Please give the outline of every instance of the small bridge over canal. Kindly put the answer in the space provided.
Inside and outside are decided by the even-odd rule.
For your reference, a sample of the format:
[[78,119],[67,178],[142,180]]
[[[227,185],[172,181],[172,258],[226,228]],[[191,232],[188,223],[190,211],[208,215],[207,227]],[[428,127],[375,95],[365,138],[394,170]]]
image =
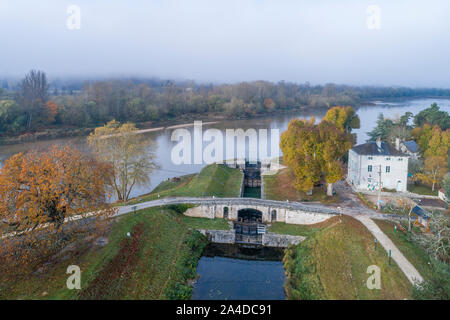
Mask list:
[[331,208],[326,208],[315,206],[311,206],[299,203],[294,203],[270,200],[249,198],[219,198],[207,199],[203,198],[198,200],[191,199],[190,201],[180,199],[180,203],[188,203],[198,205],[187,210],[184,214],[188,216],[210,218],[223,218],[228,220],[246,222],[258,222],[262,224],[274,222],[283,222],[291,224],[315,224],[326,220],[340,213],[336,210]]

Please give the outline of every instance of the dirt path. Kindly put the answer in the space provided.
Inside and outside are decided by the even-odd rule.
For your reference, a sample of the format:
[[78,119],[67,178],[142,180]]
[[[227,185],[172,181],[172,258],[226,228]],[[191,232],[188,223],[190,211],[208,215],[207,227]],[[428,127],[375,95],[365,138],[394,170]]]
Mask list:
[[424,280],[420,274],[416,269],[406,258],[394,244],[386,234],[384,234],[380,228],[376,224],[373,220],[366,216],[360,215],[353,216],[365,225],[364,226],[373,234],[378,241],[384,248],[387,251],[391,250],[392,258],[403,272],[411,283],[413,284],[418,281],[418,282],[422,282]]

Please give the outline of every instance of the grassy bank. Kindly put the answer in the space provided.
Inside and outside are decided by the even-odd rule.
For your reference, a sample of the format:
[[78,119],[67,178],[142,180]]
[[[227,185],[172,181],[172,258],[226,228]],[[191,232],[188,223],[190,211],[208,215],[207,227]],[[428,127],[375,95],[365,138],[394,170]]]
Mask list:
[[271,224],[268,230],[270,232],[281,234],[289,235],[298,236],[310,237],[319,232],[325,228],[332,226],[339,222],[339,217],[333,217],[324,221],[319,223],[308,225],[301,225],[289,224],[281,222],[276,222]]
[[299,191],[294,188],[294,176],[290,173],[289,169],[284,169],[273,175],[263,175],[264,183],[264,194],[266,199],[283,201],[287,200],[292,201],[303,201],[301,202],[309,201],[327,203],[331,203],[337,201],[337,196],[329,197],[326,195],[326,191],[320,187],[314,187],[312,195],[308,195],[304,192]]
[[159,185],[150,193],[131,200],[126,204],[138,203],[158,199],[158,195],[161,197],[179,197],[183,196],[196,197],[214,196],[219,197],[239,197],[240,188],[243,174],[240,170],[227,167],[226,165],[220,164],[212,164],[203,168],[198,174],[182,176],[178,181],[167,180],[163,182]]
[[[175,299],[188,299],[192,291],[187,281],[195,277],[196,265],[207,239],[191,228],[229,229],[227,222],[221,219],[190,218],[167,208],[152,208],[123,216],[114,221],[107,237],[109,241],[105,246],[81,246],[68,250],[54,261],[49,261],[44,272],[37,274],[31,274],[21,281],[3,282],[0,289],[0,299]],[[67,275],[66,270],[69,265],[78,265],[81,270],[81,290],[68,290],[66,286]]]
[[[373,236],[359,221],[347,216],[342,216],[340,222],[328,226],[317,232],[297,246],[287,249],[284,258],[284,263],[287,274],[287,280],[285,286],[288,299],[400,299],[409,298],[411,294],[411,286],[406,277],[392,260],[389,266],[386,252],[380,245],[375,252]],[[381,289],[367,289],[366,282],[369,277],[366,268],[374,264],[381,269]]]
[[[426,279],[433,273],[433,269],[431,265],[431,261],[427,253],[421,248],[411,240],[406,231],[400,230],[400,225],[390,221],[373,219],[373,220],[380,228],[392,241],[408,260],[411,264],[412,263],[419,273]],[[394,226],[397,226],[397,231],[395,232]]]

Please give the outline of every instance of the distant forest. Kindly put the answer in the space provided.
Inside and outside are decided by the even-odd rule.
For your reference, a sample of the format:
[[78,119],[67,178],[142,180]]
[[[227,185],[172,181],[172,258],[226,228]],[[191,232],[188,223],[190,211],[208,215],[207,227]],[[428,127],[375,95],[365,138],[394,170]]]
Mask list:
[[59,81],[48,82],[46,74],[40,71],[31,71],[22,81],[12,84],[6,80],[0,81],[0,132],[4,135],[34,131],[46,128],[90,128],[104,124],[113,119],[122,122],[146,123],[155,126],[159,121],[176,120],[191,116],[221,115],[228,118],[245,118],[258,115],[301,109],[329,108],[333,106],[358,106],[374,99],[418,97],[450,97],[450,89],[387,87],[361,87],[331,84],[321,85],[300,84],[281,81],[277,83],[262,81],[244,82],[233,84],[200,84],[193,81],[164,81],[156,79],[98,80],[84,81]]

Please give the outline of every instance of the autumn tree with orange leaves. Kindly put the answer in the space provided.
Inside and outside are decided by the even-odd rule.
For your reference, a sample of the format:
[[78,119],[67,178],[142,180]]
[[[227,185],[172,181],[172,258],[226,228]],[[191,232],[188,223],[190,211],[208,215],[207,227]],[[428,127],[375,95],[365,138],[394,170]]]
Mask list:
[[73,233],[81,225],[86,226],[88,221],[90,230],[95,230],[97,222],[112,214],[113,210],[108,202],[108,188],[107,181],[112,172],[110,165],[98,161],[89,157],[85,154],[69,147],[58,147],[54,146],[49,151],[40,153],[35,151],[24,154],[20,152],[4,162],[4,166],[0,172],[0,230],[2,234],[0,249],[1,260],[9,262],[2,265],[17,268],[40,259],[45,259],[51,252],[55,252],[63,243],[71,240]]

